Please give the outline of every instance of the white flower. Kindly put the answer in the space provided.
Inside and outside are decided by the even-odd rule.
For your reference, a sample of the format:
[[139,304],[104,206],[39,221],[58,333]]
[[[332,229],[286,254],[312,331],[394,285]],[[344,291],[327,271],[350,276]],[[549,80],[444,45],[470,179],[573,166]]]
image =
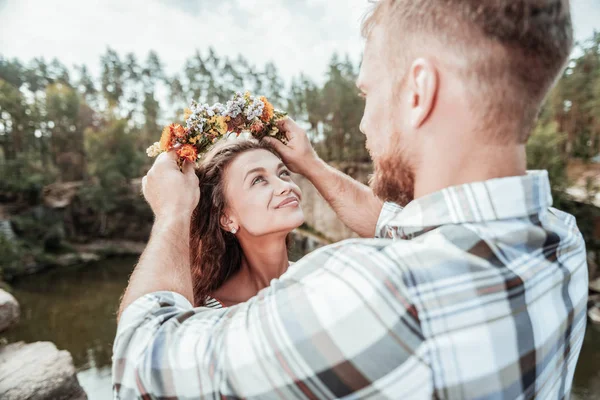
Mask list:
[[264,108],[264,103],[259,99],[254,99],[250,105],[248,106],[244,112],[244,113],[249,121],[253,120],[258,117],[262,115]]
[[245,100],[242,98],[234,98],[233,100],[229,100],[226,105],[225,109],[223,113],[224,116],[228,116],[232,118],[236,118],[241,112],[242,114],[245,104]]
[[160,143],[159,142],[155,142],[154,144],[149,147],[146,151],[148,156],[151,157],[155,157],[159,155],[162,151],[160,147]]

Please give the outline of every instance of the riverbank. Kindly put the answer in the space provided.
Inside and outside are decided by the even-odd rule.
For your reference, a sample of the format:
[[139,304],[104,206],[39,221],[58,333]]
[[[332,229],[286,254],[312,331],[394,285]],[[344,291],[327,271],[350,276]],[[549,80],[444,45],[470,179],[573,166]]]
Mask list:
[[47,399],[84,400],[88,398],[85,392],[79,384],[71,354],[65,350],[59,350],[52,342],[44,341],[36,341],[32,343],[27,343],[20,341],[8,344],[4,332],[19,325],[21,312],[20,305],[12,295],[0,289],[0,332],[3,336],[0,345],[0,398],[7,400]]

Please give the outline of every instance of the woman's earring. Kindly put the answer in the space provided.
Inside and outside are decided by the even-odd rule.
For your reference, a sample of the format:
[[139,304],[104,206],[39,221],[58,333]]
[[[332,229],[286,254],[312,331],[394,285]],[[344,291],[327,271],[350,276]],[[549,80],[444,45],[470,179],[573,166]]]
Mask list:
[[232,228],[231,231],[231,233],[235,235],[237,233],[237,229],[236,228]]

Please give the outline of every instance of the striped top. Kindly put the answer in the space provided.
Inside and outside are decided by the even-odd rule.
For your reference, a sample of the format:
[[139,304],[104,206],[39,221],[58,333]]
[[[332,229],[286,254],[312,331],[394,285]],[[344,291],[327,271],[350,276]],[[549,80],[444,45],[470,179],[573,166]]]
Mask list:
[[224,308],[223,304],[216,299],[212,297],[208,296],[206,301],[204,307],[212,308],[213,309],[217,309]]

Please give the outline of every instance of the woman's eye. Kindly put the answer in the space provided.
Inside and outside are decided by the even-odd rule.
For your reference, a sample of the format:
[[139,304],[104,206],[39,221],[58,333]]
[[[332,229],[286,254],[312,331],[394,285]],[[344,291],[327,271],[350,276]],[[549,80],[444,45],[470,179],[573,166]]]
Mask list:
[[280,172],[280,176],[285,176],[290,177],[291,175],[291,173],[287,170],[283,170]]
[[258,176],[252,181],[252,185],[254,185],[261,182],[265,181],[263,177],[262,176]]

